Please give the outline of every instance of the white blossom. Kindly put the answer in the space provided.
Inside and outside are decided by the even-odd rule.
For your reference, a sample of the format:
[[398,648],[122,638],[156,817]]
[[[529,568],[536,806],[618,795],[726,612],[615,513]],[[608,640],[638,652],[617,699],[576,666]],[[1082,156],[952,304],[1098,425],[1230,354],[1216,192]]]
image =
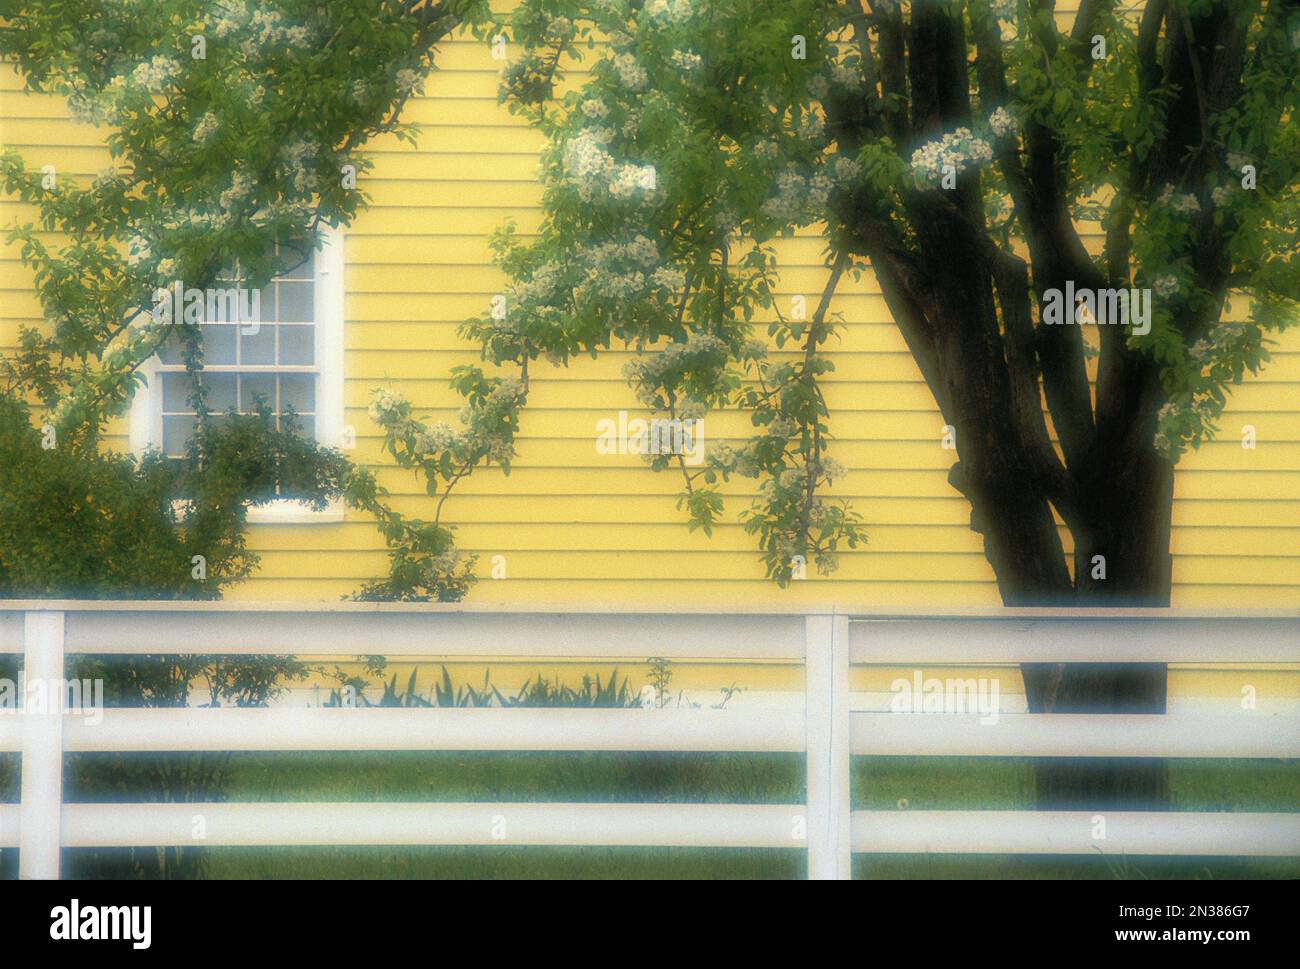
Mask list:
[[931,184],[939,184],[944,174],[944,166],[951,166],[955,175],[959,175],[992,159],[992,148],[985,140],[974,137],[969,129],[963,127],[945,135],[937,141],[928,142],[913,153],[911,160],[912,169],[922,181]]
[[608,189],[610,195],[615,199],[626,200],[654,190],[656,173],[653,165],[622,164],[610,181]]
[[825,132],[825,119],[815,111],[808,111],[801,118],[798,132],[801,139],[818,144],[824,140]]
[[631,91],[638,91],[644,88],[648,82],[648,76],[645,70],[631,53],[624,53],[615,57],[613,63],[621,83]]
[[399,404],[399,398],[385,389],[378,389],[373,393],[372,400],[368,408],[368,414],[374,420],[381,423]]
[[299,192],[306,192],[314,189],[316,178],[310,166],[315,147],[309,142],[301,139],[282,146],[279,153],[287,171],[292,172],[294,189]]
[[558,264],[548,261],[536,269],[529,280],[516,286],[516,292],[521,300],[537,303],[546,303],[553,299],[559,288],[561,270]]
[[651,277],[651,282],[658,287],[671,291],[679,291],[685,288],[685,274],[680,270],[665,266],[655,270]]
[[131,79],[136,85],[150,93],[158,94],[179,74],[180,66],[175,59],[162,55],[156,55],[151,60],[138,64],[131,74]]
[[230,211],[249,196],[252,188],[252,179],[245,171],[236,171],[232,173],[230,187],[222,192],[217,202],[224,211]]
[[396,72],[395,81],[397,87],[400,93],[405,94],[411,91],[415,86],[419,78],[418,73],[411,69],[402,69]]
[[118,173],[116,169],[112,167],[105,167],[98,172],[94,178],[92,185],[98,191],[102,192],[110,189],[116,186],[118,178]]
[[577,184],[580,196],[585,201],[592,201],[598,188],[604,189],[617,164],[605,147],[614,135],[608,128],[586,127],[568,141],[564,155],[564,162],[567,173]]
[[834,180],[841,185],[857,181],[862,176],[862,166],[857,160],[847,157],[841,156],[836,158],[833,168]]
[[691,0],[651,0],[645,7],[645,13],[649,18],[662,24],[667,23],[680,24],[689,20],[693,12]]
[[831,80],[838,86],[845,87],[852,91],[858,91],[862,86],[862,78],[860,72],[853,65],[840,62],[835,62],[830,65]]
[[1153,282],[1153,289],[1156,295],[1165,298],[1171,297],[1179,291],[1180,286],[1176,276],[1165,274],[1155,278]]
[[204,114],[197,124],[193,133],[193,140],[197,143],[203,143],[210,139],[219,129],[220,125],[214,113],[210,111]]
[[806,196],[807,188],[806,180],[795,171],[788,169],[777,177],[776,186],[777,194],[766,200],[762,207],[762,211],[772,218],[780,222],[795,221],[803,208],[803,200]]
[[685,51],[674,51],[671,56],[671,60],[674,65],[684,72],[691,73],[699,70],[702,66],[702,57],[698,54]]
[[625,248],[626,257],[647,267],[657,264],[661,259],[658,247],[654,242],[639,232]]
[[713,212],[713,222],[717,231],[725,235],[733,231],[739,226],[740,222],[738,215],[729,207],[725,205],[718,205]]
[[444,422],[433,422],[424,432],[417,435],[416,440],[417,449],[425,453],[434,453],[446,450],[454,444],[456,439],[456,434],[450,425]]
[[689,20],[693,13],[692,0],[671,0],[671,10],[670,17],[673,23],[679,24]]
[[809,181],[808,207],[814,213],[825,208],[833,184],[830,178],[823,172],[819,171]]
[[102,100],[77,93],[70,96],[67,100],[69,115],[73,122],[97,125],[103,124],[107,119],[108,113]]
[[828,457],[822,457],[820,464],[820,469],[822,474],[828,482],[833,482],[841,479],[845,476],[847,472],[843,464],[836,460]]
[[988,119],[989,128],[996,137],[1001,138],[1011,137],[1017,134],[1019,130],[1018,122],[1004,107],[999,106]]
[[218,13],[210,22],[210,30],[216,37],[224,38],[238,31],[247,15],[247,9],[242,0],[225,0],[217,5]]

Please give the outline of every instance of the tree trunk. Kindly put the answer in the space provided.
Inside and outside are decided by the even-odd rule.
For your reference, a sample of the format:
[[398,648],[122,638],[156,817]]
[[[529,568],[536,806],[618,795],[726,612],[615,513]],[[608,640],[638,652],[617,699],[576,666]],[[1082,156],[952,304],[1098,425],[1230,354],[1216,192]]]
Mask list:
[[[1041,507],[1026,501],[1025,477],[1008,468],[991,480],[1012,481],[1012,486],[976,485],[956,467],[951,478],[973,503],[972,527],[984,535],[986,554],[996,573],[1004,604],[1011,606],[1061,606],[1168,607],[1172,576],[1169,551],[1174,467],[1141,441],[1146,429],[1137,427],[1128,432],[1137,446],[1115,448],[1116,460],[1097,463],[1097,478],[1087,486],[1076,535],[1074,590],[1069,590],[1055,527],[1050,536],[1028,522],[1041,522]],[[1166,708],[1167,669],[1164,664],[1026,664],[1021,667],[1030,713],[1163,714]],[[1037,801],[1039,809],[1166,809],[1168,805],[1167,767],[1164,759],[1036,758],[1034,764]],[[1022,498],[1019,510],[1009,508],[1005,498],[1018,492]]]

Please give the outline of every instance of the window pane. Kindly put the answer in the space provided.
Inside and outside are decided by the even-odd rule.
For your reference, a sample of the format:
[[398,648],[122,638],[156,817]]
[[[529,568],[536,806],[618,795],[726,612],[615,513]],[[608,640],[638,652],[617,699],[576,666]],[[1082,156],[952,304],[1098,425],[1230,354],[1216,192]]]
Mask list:
[[257,320],[261,311],[254,301],[253,292],[238,285],[231,283],[208,290],[205,299],[205,321],[211,323],[222,323],[231,324],[242,321]]
[[[194,325],[206,321],[206,292],[202,290],[187,288],[180,302],[180,316],[169,321],[174,323]],[[174,309],[175,302],[169,305]]]
[[259,321],[275,321],[277,317],[276,294],[276,283],[271,283],[260,290],[258,311]]
[[279,328],[279,363],[285,365],[310,365],[314,363],[314,342],[315,334],[314,327],[310,325],[284,325]]
[[190,383],[188,374],[165,372],[159,375],[161,382],[164,412],[182,412],[193,411],[186,399],[189,395]]
[[159,349],[158,356],[162,363],[175,365],[183,363],[182,344],[179,335],[174,332],[168,336]]
[[[306,255],[306,261],[301,265],[285,273],[279,278],[301,280],[311,280],[314,275],[314,269],[315,249],[309,249]],[[280,254],[281,264],[291,266],[301,258],[297,251],[285,247]]]
[[201,327],[205,365],[231,365],[235,363],[235,342],[237,326],[225,324],[210,324]]
[[281,413],[291,407],[300,414],[315,412],[315,374],[286,374],[281,376],[281,400],[280,407]]
[[163,417],[163,452],[169,456],[178,456],[184,453],[185,447],[192,434],[196,420],[189,416],[179,416],[175,417]]
[[[270,365],[275,363],[275,325],[259,324],[256,333],[240,332],[240,365]],[[252,326],[245,328],[251,330]]]
[[236,375],[229,373],[204,373],[201,378],[203,383],[208,389],[207,405],[211,412],[224,412],[236,403]]
[[259,396],[265,398],[266,405],[274,412],[276,408],[275,385],[276,376],[272,374],[244,374],[241,378],[240,410],[244,413],[253,413],[256,409]]
[[313,284],[309,282],[283,282],[278,284],[279,292],[279,299],[277,319],[283,322],[309,322],[314,320]]

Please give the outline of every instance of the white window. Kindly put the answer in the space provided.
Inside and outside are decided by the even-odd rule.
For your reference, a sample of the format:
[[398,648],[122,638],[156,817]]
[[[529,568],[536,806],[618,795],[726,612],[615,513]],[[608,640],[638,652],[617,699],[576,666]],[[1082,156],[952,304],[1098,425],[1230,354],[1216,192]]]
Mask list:
[[[343,445],[343,266],[341,233],[324,226],[322,250],[311,252],[305,262],[274,279],[259,292],[260,307],[255,323],[238,323],[226,314],[212,320],[206,313],[200,327],[204,351],[204,369],[200,378],[207,390],[207,405],[217,421],[233,407],[237,413],[253,413],[263,401],[280,427],[292,411],[304,433],[333,448]],[[148,381],[134,400],[131,415],[131,446],[137,453],[152,445],[170,457],[182,456],[195,426],[195,412],[188,401],[190,384],[178,342],[171,341],[143,368]],[[341,520],[341,502],[319,513],[288,497],[250,510],[249,521],[302,522]],[[217,283],[246,307],[252,300],[236,270],[234,278]]]

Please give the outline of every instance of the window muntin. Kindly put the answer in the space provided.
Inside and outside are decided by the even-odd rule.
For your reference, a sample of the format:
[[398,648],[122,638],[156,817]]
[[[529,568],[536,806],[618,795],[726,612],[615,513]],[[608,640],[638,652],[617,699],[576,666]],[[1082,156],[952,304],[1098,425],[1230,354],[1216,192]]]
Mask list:
[[[204,351],[204,369],[199,378],[208,391],[208,406],[217,422],[233,407],[240,414],[254,413],[259,398],[264,398],[278,428],[292,408],[304,436],[316,437],[321,375],[319,346],[320,334],[321,279],[316,266],[319,255],[313,251],[302,264],[275,278],[259,291],[260,306],[256,325],[206,318],[209,307],[204,307],[200,330]],[[160,350],[155,370],[161,416],[161,449],[167,457],[181,457],[194,429],[196,414],[188,401],[190,378],[185,369],[180,338],[172,337]],[[245,282],[237,271],[213,284],[220,289],[242,288]]]

